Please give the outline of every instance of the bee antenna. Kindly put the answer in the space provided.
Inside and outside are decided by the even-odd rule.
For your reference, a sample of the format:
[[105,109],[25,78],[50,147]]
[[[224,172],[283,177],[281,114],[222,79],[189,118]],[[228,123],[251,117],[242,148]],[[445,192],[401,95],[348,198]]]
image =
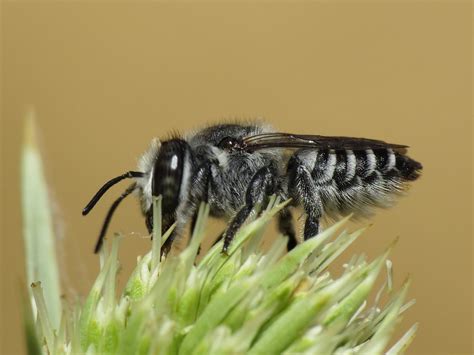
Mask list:
[[137,187],[136,183],[134,183],[128,187],[113,203],[109,209],[109,210],[104,221],[101,231],[95,246],[94,253],[98,253],[103,245],[103,241],[105,236],[112,217],[116,209],[123,199],[124,199],[134,191]]
[[82,211],[82,215],[87,215],[93,208],[103,195],[107,192],[109,188],[126,178],[136,178],[143,177],[146,175],[142,172],[133,171],[129,171],[121,175],[110,180],[103,185],[92,198]]

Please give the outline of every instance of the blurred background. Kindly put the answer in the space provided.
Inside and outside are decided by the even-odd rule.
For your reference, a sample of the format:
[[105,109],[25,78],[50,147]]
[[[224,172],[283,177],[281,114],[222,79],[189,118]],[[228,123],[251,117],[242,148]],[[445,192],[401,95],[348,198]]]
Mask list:
[[[281,131],[313,134],[360,136],[410,145],[410,155],[424,164],[423,176],[394,208],[380,212],[370,221],[374,225],[349,249],[349,254],[366,252],[370,258],[379,255],[396,236],[401,237],[392,257],[397,288],[409,273],[414,279],[408,295],[418,301],[406,314],[397,335],[419,320],[420,330],[408,353],[472,353],[472,219],[471,2],[321,2],[240,3],[96,2],[3,2],[1,18],[2,34],[1,203],[1,281],[2,354],[24,353],[21,325],[20,290],[25,281],[19,190],[19,163],[23,117],[31,107],[36,111],[42,152],[56,212],[62,287],[68,297],[85,295],[98,269],[98,258],[91,252],[106,211],[123,187],[115,187],[87,218],[81,216],[82,207],[104,181],[136,167],[136,161],[153,137],[166,137],[171,130],[182,132],[223,119],[263,117]],[[122,277],[126,277],[137,257],[150,247],[136,199],[126,200],[118,211],[110,228],[126,234],[121,247]]]

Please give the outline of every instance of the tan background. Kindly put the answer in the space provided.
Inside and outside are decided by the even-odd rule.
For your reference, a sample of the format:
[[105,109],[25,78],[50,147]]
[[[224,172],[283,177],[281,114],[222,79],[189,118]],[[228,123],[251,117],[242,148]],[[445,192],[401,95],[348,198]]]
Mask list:
[[[165,136],[173,128],[182,131],[223,118],[247,118],[263,116],[280,130],[330,135],[363,136],[411,145],[410,154],[424,164],[424,175],[394,209],[376,214],[373,227],[350,250],[351,254],[363,251],[374,257],[396,236],[402,237],[393,255],[397,286],[409,272],[414,278],[410,293],[419,303],[407,313],[398,334],[417,320],[422,325],[410,353],[472,353],[472,227],[471,6],[469,2],[392,2],[322,2],[238,4],[145,3],[9,2],[2,3],[2,181],[1,281],[2,354],[23,352],[19,313],[19,283],[24,280],[19,197],[19,154],[22,118],[30,104],[36,108],[47,172],[62,223],[63,236],[58,243],[65,291],[87,292],[98,264],[91,250],[107,207],[123,187],[114,189],[87,219],[79,215],[84,204],[105,180],[133,167],[153,136]],[[112,230],[146,233],[134,199],[125,202],[113,221]],[[125,238],[121,254],[126,274],[138,253],[143,253],[149,245],[145,239]]]

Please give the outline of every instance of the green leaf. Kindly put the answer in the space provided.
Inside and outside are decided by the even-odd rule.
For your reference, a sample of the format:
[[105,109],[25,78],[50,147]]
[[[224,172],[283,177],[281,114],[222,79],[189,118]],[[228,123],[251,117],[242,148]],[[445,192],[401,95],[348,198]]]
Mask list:
[[185,337],[179,352],[181,354],[189,354],[200,342],[208,332],[217,327],[235,305],[241,301],[244,296],[256,286],[258,279],[256,278],[252,278],[233,286],[225,293],[213,298],[202,314],[197,320],[190,332]]
[[61,315],[60,288],[55,246],[56,241],[53,231],[53,225],[51,207],[48,191],[38,146],[34,120],[34,112],[29,112],[24,124],[24,130],[21,172],[22,209],[23,213],[23,234],[24,240],[27,277],[28,284],[38,281],[42,281],[45,297],[45,303],[53,329],[58,329]]
[[365,344],[360,350],[360,354],[381,354],[385,348],[388,343],[393,332],[399,316],[399,312],[405,298],[409,286],[410,280],[407,280],[404,284],[402,288],[399,292],[395,297],[390,306],[387,313],[381,323],[377,327],[375,334],[371,337],[370,341]]
[[372,289],[373,286],[387,256],[387,254],[384,255],[373,262],[373,263],[362,270],[360,275],[357,275],[357,286],[341,301],[334,305],[328,313],[322,323],[323,325],[328,326],[335,321],[344,326],[351,318],[365,300]]
[[415,336],[418,328],[418,323],[415,323],[402,337],[401,339],[388,350],[386,354],[388,355],[392,355],[403,354],[408,347],[414,339]]
[[23,321],[25,340],[26,340],[27,354],[32,355],[37,355],[42,353],[42,351],[38,335],[38,332],[36,328],[33,315],[31,310],[31,306],[29,300],[27,301],[25,296],[22,306],[23,306]]
[[260,354],[264,353],[273,354],[277,354],[283,351],[297,339],[309,325],[317,314],[323,310],[327,306],[330,301],[329,295],[325,293],[319,293],[310,297],[303,297],[294,303],[286,310],[282,314],[264,333],[261,337],[250,349],[249,354]]
[[264,287],[270,288],[286,279],[290,275],[295,272],[298,268],[306,259],[306,258],[326,241],[334,235],[336,231],[348,221],[349,217],[346,217],[318,235],[300,244],[282,258],[279,262],[269,269],[263,283]]

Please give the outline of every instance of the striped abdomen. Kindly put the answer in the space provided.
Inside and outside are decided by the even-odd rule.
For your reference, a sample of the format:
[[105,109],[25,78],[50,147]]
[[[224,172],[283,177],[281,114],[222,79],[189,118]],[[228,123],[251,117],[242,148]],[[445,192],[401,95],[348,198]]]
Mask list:
[[340,150],[342,151],[326,150],[319,151],[313,150],[299,151],[296,156],[301,160],[310,172],[323,204],[324,212],[330,216],[334,214],[345,214],[351,212],[358,212],[362,214],[367,214],[369,206],[386,207],[392,204],[394,196],[403,191],[407,182],[418,178],[422,165],[403,154],[390,149],[380,149],[376,150],[368,149],[362,151]]

